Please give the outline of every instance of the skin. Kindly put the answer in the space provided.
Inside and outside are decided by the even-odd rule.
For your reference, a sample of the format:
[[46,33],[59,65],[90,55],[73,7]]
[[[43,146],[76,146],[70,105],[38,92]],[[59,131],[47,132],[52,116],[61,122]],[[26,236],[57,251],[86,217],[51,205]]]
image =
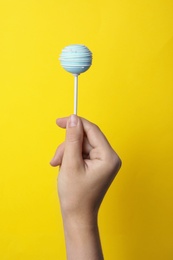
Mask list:
[[98,211],[105,194],[121,166],[121,160],[112,148],[104,135],[96,125],[83,118],[72,115],[73,116],[57,119],[57,125],[62,128],[66,128],[66,137],[64,142],[58,147],[54,156],[51,162],[51,166],[60,166],[60,169],[58,177],[58,191],[60,202],[63,221],[66,246],[67,260],[102,260],[103,256],[98,227],[97,222]]

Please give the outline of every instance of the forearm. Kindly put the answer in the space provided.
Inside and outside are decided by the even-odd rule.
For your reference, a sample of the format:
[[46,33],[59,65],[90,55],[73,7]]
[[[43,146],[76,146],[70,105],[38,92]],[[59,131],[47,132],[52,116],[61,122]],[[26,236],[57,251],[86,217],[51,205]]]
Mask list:
[[98,227],[97,223],[97,219],[91,218],[83,220],[77,218],[73,218],[64,216],[63,218],[64,228],[65,239],[66,243],[66,247],[67,259],[70,260],[101,260],[105,259],[103,257],[100,240]]

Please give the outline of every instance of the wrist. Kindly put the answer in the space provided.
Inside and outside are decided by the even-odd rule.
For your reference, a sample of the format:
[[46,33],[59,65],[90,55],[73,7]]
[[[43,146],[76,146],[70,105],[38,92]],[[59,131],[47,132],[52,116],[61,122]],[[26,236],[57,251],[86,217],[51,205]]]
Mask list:
[[65,227],[82,228],[80,229],[89,228],[96,227],[97,225],[97,212],[89,212],[85,211],[81,212],[73,212],[63,211],[62,209],[62,216],[64,225]]
[[79,215],[75,216],[63,215],[64,233],[65,235],[67,258],[69,260],[73,259],[78,260],[83,259],[81,260],[86,260],[90,259],[95,260],[103,260],[103,256],[102,251],[99,234],[99,231],[97,222],[97,218],[98,217],[93,214],[92,215],[84,216]]

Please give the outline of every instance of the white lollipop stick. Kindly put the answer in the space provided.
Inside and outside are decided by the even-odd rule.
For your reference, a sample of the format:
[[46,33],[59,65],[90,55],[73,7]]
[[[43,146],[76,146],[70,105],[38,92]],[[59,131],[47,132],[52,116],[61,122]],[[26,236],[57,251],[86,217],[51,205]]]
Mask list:
[[78,101],[78,74],[74,74],[74,114],[77,115]]

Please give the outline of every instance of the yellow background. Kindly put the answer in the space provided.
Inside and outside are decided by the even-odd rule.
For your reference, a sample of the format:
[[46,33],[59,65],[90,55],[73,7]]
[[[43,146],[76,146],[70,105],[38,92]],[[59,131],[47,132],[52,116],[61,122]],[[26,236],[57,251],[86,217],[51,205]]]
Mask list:
[[167,260],[173,259],[173,0],[147,0],[143,1],[131,0],[114,1],[92,0],[83,1],[75,0],[0,0],[0,193],[0,260],[48,260],[65,259],[65,250],[62,223],[56,188],[57,168],[51,168],[49,162],[58,144],[64,140],[64,131],[57,128],[54,119],[73,113],[73,77],[61,68],[58,57],[63,47],[73,43],[85,44],[93,53],[93,64],[89,71],[79,76],[79,115],[83,116],[99,125],[123,161],[123,166],[107,194],[100,211],[99,219],[100,231],[105,259],[112,260],[144,260],[148,259]]

